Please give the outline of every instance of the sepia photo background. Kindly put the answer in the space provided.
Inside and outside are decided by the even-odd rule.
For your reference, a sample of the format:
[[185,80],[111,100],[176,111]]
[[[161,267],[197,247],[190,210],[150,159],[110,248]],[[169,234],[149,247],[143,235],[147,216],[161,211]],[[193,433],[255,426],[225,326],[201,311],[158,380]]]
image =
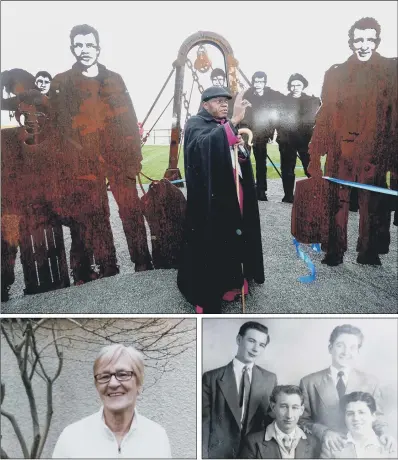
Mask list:
[[377,377],[383,394],[383,405],[386,419],[392,436],[397,437],[398,424],[397,419],[397,347],[397,337],[398,319],[371,319],[341,318],[337,319],[283,318],[258,319],[247,317],[246,318],[204,319],[202,325],[202,373],[226,365],[234,358],[237,350],[236,339],[240,326],[248,321],[256,321],[267,326],[270,337],[270,341],[261,357],[257,360],[256,364],[276,374],[279,384],[299,384],[301,378],[309,374],[326,368],[331,365],[331,357],[328,351],[329,338],[334,327],[344,324],[350,324],[360,328],[364,336],[364,341],[359,353],[356,368]]

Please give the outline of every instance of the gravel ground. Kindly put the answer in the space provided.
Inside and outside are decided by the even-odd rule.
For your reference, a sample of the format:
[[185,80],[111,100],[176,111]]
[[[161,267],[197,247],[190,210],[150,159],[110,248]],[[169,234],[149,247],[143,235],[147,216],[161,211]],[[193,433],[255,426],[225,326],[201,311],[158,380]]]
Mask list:
[[[302,284],[297,278],[309,274],[304,262],[297,257],[290,232],[291,205],[281,202],[283,192],[280,180],[269,180],[268,202],[259,202],[266,281],[253,289],[246,302],[246,313],[364,313],[398,313],[397,258],[397,227],[391,226],[391,244],[389,254],[381,256],[382,267],[363,266],[356,263],[357,254],[355,250],[358,225],[358,213],[349,213],[349,247],[342,265],[333,268],[321,265],[322,253],[312,252],[306,244],[302,246],[314,262],[317,270],[317,280],[309,284]],[[16,280],[10,292],[10,301],[1,304],[2,314],[48,314],[52,313],[73,314],[121,314],[150,313],[189,314],[194,313],[193,307],[181,296],[176,284],[177,271],[173,270],[158,270],[136,273],[130,259],[116,203],[109,192],[112,225],[120,270],[120,274],[114,277],[95,281],[84,285],[31,296],[24,296],[22,268],[18,259],[16,267]],[[241,302],[223,304],[223,313],[241,314]],[[70,240],[69,229],[64,229],[67,250],[69,254]]]

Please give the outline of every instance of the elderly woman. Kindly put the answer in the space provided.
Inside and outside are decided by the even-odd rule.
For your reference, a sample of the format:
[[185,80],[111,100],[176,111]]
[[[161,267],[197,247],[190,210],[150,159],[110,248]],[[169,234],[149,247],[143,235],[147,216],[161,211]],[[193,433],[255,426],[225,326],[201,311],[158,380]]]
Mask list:
[[61,434],[54,449],[53,458],[171,458],[170,444],[165,430],[158,424],[137,413],[136,400],[143,384],[144,374],[144,364],[142,354],[133,347],[126,347],[120,344],[103,347],[94,363],[94,375],[95,385],[103,404],[100,411],[66,427]]
[[386,450],[386,446],[381,443],[379,438],[373,430],[373,423],[375,419],[376,405],[374,398],[371,394],[357,391],[343,396],[340,401],[340,407],[344,414],[346,427],[348,431],[346,437],[346,442],[344,447],[340,450],[330,450],[324,444],[322,447],[321,458],[369,458],[373,459],[380,458],[397,458],[397,451]]

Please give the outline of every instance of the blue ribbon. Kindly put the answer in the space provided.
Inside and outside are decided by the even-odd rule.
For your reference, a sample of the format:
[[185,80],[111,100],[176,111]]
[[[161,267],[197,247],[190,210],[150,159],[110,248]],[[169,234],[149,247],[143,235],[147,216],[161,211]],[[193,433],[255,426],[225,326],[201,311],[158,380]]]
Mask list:
[[335,183],[337,183],[348,186],[352,187],[371,191],[391,195],[398,197],[398,191],[372,185],[365,184],[349,181],[333,178],[332,178],[328,176],[323,176],[323,178]]
[[[295,245],[296,249],[297,256],[301,259],[306,263],[307,267],[310,271],[310,274],[306,276],[302,276],[298,278],[298,281],[305,283],[310,283],[316,280],[316,269],[314,264],[311,259],[302,249],[299,242],[293,237],[293,244]],[[319,242],[311,245],[312,250],[316,252],[320,252],[321,251]]]
[[311,247],[314,252],[316,252],[320,253],[321,251],[321,245],[318,243],[314,243],[316,244],[311,244]]

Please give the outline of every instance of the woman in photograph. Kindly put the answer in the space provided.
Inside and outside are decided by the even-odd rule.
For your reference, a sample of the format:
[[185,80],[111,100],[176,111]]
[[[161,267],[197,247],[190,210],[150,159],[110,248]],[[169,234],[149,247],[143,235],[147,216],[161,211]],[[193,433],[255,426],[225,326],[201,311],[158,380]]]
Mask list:
[[114,344],[102,348],[94,363],[94,378],[96,388],[103,405],[99,411],[66,427],[61,434],[54,449],[53,458],[171,458],[169,439],[163,427],[138,413],[136,407],[136,399],[142,388],[144,376],[144,363],[142,354],[132,346],[126,347],[120,344]]
[[383,445],[373,429],[373,423],[376,418],[376,404],[372,395],[368,393],[357,391],[343,396],[340,401],[340,407],[344,415],[347,432],[345,446],[340,450],[330,449],[323,444],[320,458],[397,458],[397,454],[396,450],[389,450]]

